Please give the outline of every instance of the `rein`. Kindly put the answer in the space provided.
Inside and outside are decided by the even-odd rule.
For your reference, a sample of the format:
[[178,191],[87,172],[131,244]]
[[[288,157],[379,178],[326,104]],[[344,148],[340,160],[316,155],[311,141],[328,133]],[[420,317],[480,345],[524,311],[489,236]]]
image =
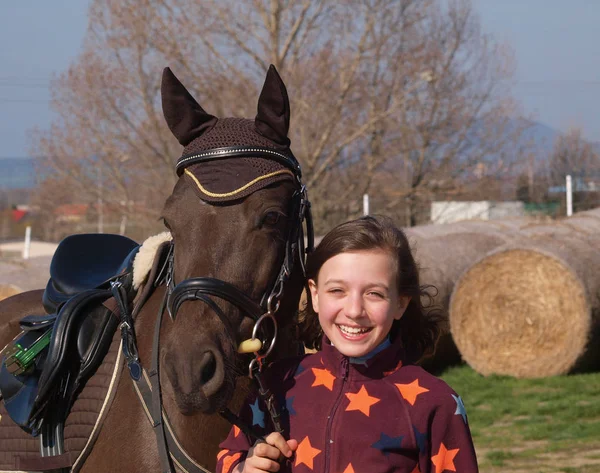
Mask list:
[[[127,295],[120,281],[113,281],[111,291],[119,306],[121,335],[123,340],[123,351],[134,385],[155,431],[162,473],[175,473],[174,463],[184,471],[207,472],[189,457],[179,444],[163,412],[159,369],[160,333],[164,311],[174,320],[181,305],[187,301],[201,301],[210,307],[228,328],[230,324],[226,316],[212,298],[216,297],[232,304],[244,314],[254,320],[252,338],[241,343],[238,353],[252,352],[254,356],[248,365],[249,375],[256,383],[259,395],[265,404],[275,430],[281,432],[280,413],[275,398],[264,382],[262,372],[265,360],[273,350],[277,339],[277,321],[275,315],[279,308],[285,285],[294,270],[294,259],[298,256],[304,274],[304,256],[312,250],[314,238],[310,205],[305,187],[302,183],[300,166],[291,152],[283,153],[262,147],[231,147],[215,149],[191,156],[184,156],[178,160],[176,170],[179,175],[190,165],[217,159],[257,156],[275,160],[284,165],[293,172],[297,188],[292,197],[291,223],[288,230],[283,261],[274,281],[258,303],[230,283],[218,279],[205,277],[190,278],[174,285],[174,242],[170,243],[165,265],[156,279],[155,286],[165,284],[166,290],[157,316],[153,341],[151,370],[147,373],[142,367],[139,358],[133,321],[127,300]],[[259,441],[264,440],[226,407],[219,414],[231,423],[236,425],[248,436]],[[271,334],[264,326],[266,320],[270,320],[272,327]],[[307,248],[304,243],[304,222],[306,226]]]

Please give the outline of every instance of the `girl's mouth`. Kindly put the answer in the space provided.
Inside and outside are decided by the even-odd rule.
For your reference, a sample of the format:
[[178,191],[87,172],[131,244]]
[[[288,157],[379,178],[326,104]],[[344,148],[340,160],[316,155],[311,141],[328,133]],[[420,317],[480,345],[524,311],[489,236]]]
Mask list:
[[351,327],[346,325],[342,325],[336,324],[336,325],[340,332],[343,337],[350,340],[359,340],[366,337],[366,335],[373,329],[370,327]]

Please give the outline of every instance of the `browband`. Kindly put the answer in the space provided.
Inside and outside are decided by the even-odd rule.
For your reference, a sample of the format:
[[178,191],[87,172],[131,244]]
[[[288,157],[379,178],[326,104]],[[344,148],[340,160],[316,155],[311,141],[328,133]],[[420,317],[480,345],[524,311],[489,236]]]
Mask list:
[[298,178],[301,178],[301,167],[297,160],[289,149],[284,153],[270,148],[255,146],[250,147],[244,146],[237,146],[235,147],[228,147],[216,148],[199,153],[197,153],[179,158],[176,164],[176,171],[178,176],[182,174],[184,168],[193,164],[226,158],[241,157],[247,158],[250,157],[260,157],[276,161],[290,169]]

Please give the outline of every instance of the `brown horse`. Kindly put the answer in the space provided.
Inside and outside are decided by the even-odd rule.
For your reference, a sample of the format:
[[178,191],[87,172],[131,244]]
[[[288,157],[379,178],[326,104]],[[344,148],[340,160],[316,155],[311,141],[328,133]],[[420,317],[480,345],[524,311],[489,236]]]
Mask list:
[[[172,236],[172,283],[159,285],[134,313],[139,358],[143,368],[150,369],[157,313],[171,312],[159,326],[160,343],[157,357],[161,375],[162,409],[183,452],[206,471],[214,470],[218,445],[232,426],[216,413],[228,405],[235,411],[248,393],[248,355],[237,354],[238,344],[250,337],[256,320],[247,314],[256,312],[256,308],[277,310],[278,336],[270,360],[295,353],[293,322],[302,289],[301,257],[304,245],[289,240],[302,241],[302,209],[307,204],[300,181],[299,168],[288,146],[289,104],[286,89],[275,69],[270,67],[258,103],[258,113],[255,119],[216,118],[204,111],[169,69],[165,69],[161,91],[165,118],[169,127],[184,149],[177,165],[178,180],[164,207],[163,218]],[[124,471],[129,472],[166,471],[159,458],[157,439],[128,371],[124,368],[120,375],[113,400],[94,445],[84,463],[74,469],[84,472]],[[0,348],[19,332],[19,319],[28,314],[44,313],[41,290],[16,295],[0,303]],[[228,291],[238,291],[253,304],[253,309],[244,310],[240,303],[233,303]],[[220,297],[210,285],[224,289]],[[166,293],[171,294],[165,312]]]

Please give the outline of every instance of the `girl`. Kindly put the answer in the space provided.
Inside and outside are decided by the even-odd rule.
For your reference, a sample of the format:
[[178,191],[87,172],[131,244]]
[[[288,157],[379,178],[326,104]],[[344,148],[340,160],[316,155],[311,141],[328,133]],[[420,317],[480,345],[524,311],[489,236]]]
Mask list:
[[[221,446],[217,466],[217,473],[256,473],[281,471],[346,473],[363,472],[440,473],[444,472],[473,473],[479,470],[462,400],[449,386],[413,363],[432,351],[438,336],[438,314],[425,314],[420,298],[428,295],[419,284],[418,270],[405,235],[387,218],[364,217],[338,226],[325,236],[306,264],[310,296],[303,319],[305,340],[321,351],[301,358],[281,361],[268,369],[271,377],[279,382],[269,384],[280,396],[283,413],[284,435],[275,432],[265,436],[266,441],[253,445],[235,426]],[[242,419],[265,435],[269,432],[264,408],[258,399],[253,399],[242,409]]]

